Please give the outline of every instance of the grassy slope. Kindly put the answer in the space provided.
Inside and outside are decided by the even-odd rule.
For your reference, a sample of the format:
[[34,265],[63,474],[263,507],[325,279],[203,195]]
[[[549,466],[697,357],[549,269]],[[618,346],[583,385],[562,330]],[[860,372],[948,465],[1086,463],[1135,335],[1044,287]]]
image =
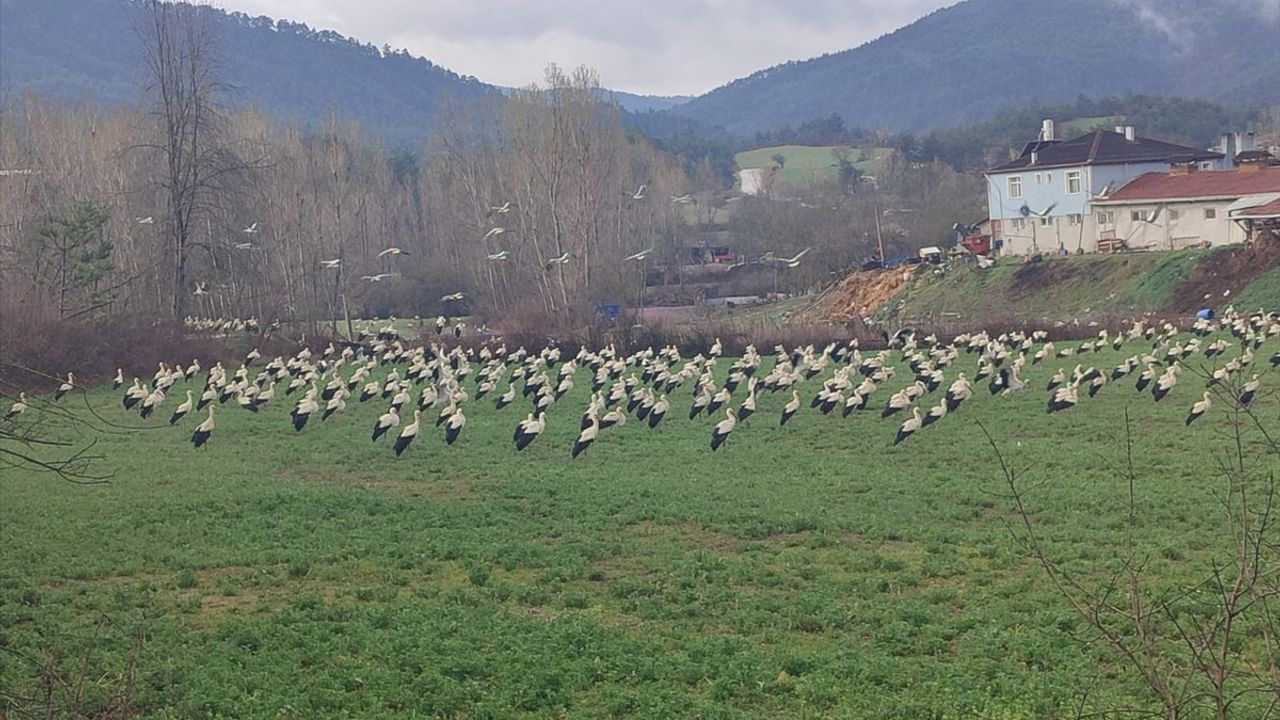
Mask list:
[[[785,165],[779,173],[781,179],[789,185],[796,187],[810,184],[816,179],[820,181],[833,178],[836,173],[832,151],[838,148],[827,146],[815,147],[807,146],[775,146],[741,152],[734,156],[739,169],[770,168],[774,166],[773,155],[781,153],[785,159]],[[874,173],[874,169],[877,165],[876,154],[881,150],[870,151],[870,159],[855,164],[860,171]],[[852,151],[856,159],[859,152],[856,147]]]
[[1280,307],[1280,266],[1270,270],[1250,284],[1232,300],[1236,307],[1246,311],[1258,308],[1267,308]]
[[[145,628],[137,694],[146,717],[645,717],[1040,718],[1064,713],[1084,686],[1101,707],[1135,695],[1133,683],[1104,671],[1065,634],[1076,621],[1009,538],[1010,511],[974,423],[986,423],[1035,487],[1031,497],[1053,554],[1080,567],[1105,562],[1121,546],[1126,487],[1115,473],[1125,408],[1135,420],[1142,525],[1136,539],[1161,582],[1189,581],[1226,540],[1205,500],[1219,486],[1210,449],[1223,443],[1221,413],[1185,429],[1181,417],[1200,389],[1185,382],[1160,406],[1116,383],[1068,414],[1045,415],[1042,383],[1062,362],[1028,371],[1033,389],[1009,398],[981,394],[959,412],[895,449],[889,444],[898,423],[870,413],[842,419],[806,409],[782,431],[775,418],[787,396],[766,395],[759,410],[714,457],[705,446],[715,419],[686,419],[690,389],[680,389],[665,425],[654,432],[633,422],[605,433],[583,458],[571,463],[567,454],[590,387],[584,371],[570,396],[552,410],[549,431],[520,456],[510,446],[511,429],[525,407],[494,411],[488,399],[468,404],[470,422],[457,446],[447,449],[432,426],[399,461],[366,434],[382,403],[370,402],[294,435],[283,397],[256,416],[227,406],[208,449],[195,453],[186,442],[191,426],[107,435],[97,449],[116,476],[111,485],[77,488],[43,476],[5,475],[0,526],[0,636],[8,648],[33,653],[48,647],[76,669],[87,655],[90,674],[119,672],[132,629]],[[7,656],[0,666],[0,687],[32,690],[30,667]],[[114,393],[95,391],[86,399],[105,416],[125,423]],[[902,373],[873,399],[879,405],[910,376]],[[1085,361],[1110,368],[1121,356],[1110,351]],[[972,371],[971,355],[956,368]]]
[[942,319],[975,321],[986,317],[1069,322],[1076,319],[1119,320],[1162,309],[1179,281],[1205,252],[1190,250],[1171,253],[1134,253],[1111,256],[1091,255],[1047,259],[1031,272],[1017,258],[1003,258],[996,267],[982,272],[972,265],[955,264],[940,273],[929,267],[921,268],[906,289],[882,309],[880,314],[907,319]]

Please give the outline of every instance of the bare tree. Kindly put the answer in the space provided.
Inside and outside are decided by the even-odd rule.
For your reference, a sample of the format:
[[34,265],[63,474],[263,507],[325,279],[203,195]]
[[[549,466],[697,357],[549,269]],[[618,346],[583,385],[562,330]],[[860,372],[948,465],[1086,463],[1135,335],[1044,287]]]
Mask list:
[[[1153,576],[1137,534],[1143,526],[1138,517],[1138,473],[1132,459],[1133,439],[1132,424],[1125,413],[1125,454],[1117,470],[1129,489],[1122,550],[1113,568],[1075,571],[1053,557],[1028,503],[1028,491],[1019,471],[1012,467],[986,429],[979,425],[994,453],[1018,519],[1011,530],[1020,547],[1043,568],[1058,593],[1091,632],[1080,641],[1106,648],[1145,683],[1159,710],[1155,713],[1142,708],[1110,708],[1116,715],[1160,717],[1166,720],[1207,717],[1217,720],[1272,718],[1280,708],[1280,650],[1275,603],[1280,596],[1280,547],[1275,538],[1276,482],[1272,468],[1280,447],[1250,406],[1239,403],[1240,383],[1218,387],[1218,407],[1227,407],[1225,435],[1230,447],[1215,457],[1225,485],[1212,499],[1221,511],[1226,553],[1211,559],[1200,581],[1172,588]],[[1262,450],[1260,462],[1250,456],[1250,448]]]
[[189,245],[197,215],[213,204],[228,175],[240,166],[222,144],[223,119],[215,101],[217,60],[216,39],[199,6],[150,0],[144,6],[144,15],[138,25],[153,103],[151,113],[158,139],[148,146],[159,152],[164,162],[157,182],[168,204],[163,226],[172,254],[172,318],[180,324],[187,313],[187,269]]

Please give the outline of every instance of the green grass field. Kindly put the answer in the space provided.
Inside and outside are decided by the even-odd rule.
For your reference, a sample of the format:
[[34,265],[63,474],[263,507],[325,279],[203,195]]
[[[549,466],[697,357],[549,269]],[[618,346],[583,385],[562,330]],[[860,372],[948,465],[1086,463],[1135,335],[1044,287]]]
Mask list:
[[[740,169],[767,168],[774,167],[773,155],[781,154],[786,162],[778,174],[782,182],[792,187],[799,187],[834,179],[837,171],[833,165],[836,161],[832,153],[838,147],[828,146],[774,146],[741,152],[735,155],[735,161]],[[875,148],[868,151],[868,159],[854,163],[861,172],[874,174],[879,155],[889,150],[881,148]],[[852,148],[852,159],[856,161],[861,153],[858,148]]]
[[[195,452],[188,441],[194,421],[175,429],[164,424],[182,394],[175,392],[149,424],[122,413],[116,393],[99,389],[66,404],[141,430],[108,427],[95,448],[112,483],[78,487],[45,475],[0,473],[0,689],[18,696],[41,693],[32,657],[90,679],[88,701],[102,703],[139,633],[134,696],[140,715],[153,718],[602,718],[987,718],[998,720],[1067,717],[1087,687],[1086,710],[1148,703],[1138,681],[1099,648],[1086,649],[1068,635],[1081,625],[1010,536],[1011,506],[978,422],[989,428],[1032,486],[1028,497],[1051,554],[1077,571],[1109,572],[1123,540],[1128,485],[1118,476],[1126,409],[1135,423],[1140,549],[1158,581],[1174,586],[1200,579],[1228,542],[1211,497],[1222,485],[1211,451],[1227,444],[1221,410],[1186,429],[1182,419],[1203,388],[1190,376],[1159,406],[1124,379],[1063,414],[1045,414],[1043,384],[1052,371],[1081,362],[1108,369],[1142,345],[1134,342],[1125,351],[1038,364],[1027,373],[1031,388],[1011,397],[990,397],[982,385],[970,404],[897,447],[890,445],[901,418],[880,420],[878,407],[911,377],[905,370],[871,400],[876,409],[844,419],[807,409],[820,380],[802,385],[804,408],[788,427],[777,427],[784,394],[762,396],[761,408],[713,455],[707,445],[714,419],[687,420],[690,389],[682,387],[664,424],[652,431],[638,422],[605,431],[581,459],[568,459],[590,383],[582,370],[575,390],[551,410],[548,433],[519,455],[510,436],[526,405],[495,411],[490,398],[467,403],[468,425],[453,448],[431,426],[400,460],[367,434],[384,403],[374,400],[294,434],[284,396],[256,415],[225,405],[209,447]],[[1257,353],[1259,366],[1280,344],[1274,340]],[[955,368],[972,374],[975,358],[964,355]]]

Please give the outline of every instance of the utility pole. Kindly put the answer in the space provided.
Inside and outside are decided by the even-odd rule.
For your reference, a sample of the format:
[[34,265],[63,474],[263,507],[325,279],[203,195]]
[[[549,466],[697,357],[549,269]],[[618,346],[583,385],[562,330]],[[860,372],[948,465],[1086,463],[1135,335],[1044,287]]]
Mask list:
[[875,208],[875,224],[876,228],[879,258],[882,268],[886,259],[884,253],[882,232],[881,223],[881,215],[882,211],[877,205]]

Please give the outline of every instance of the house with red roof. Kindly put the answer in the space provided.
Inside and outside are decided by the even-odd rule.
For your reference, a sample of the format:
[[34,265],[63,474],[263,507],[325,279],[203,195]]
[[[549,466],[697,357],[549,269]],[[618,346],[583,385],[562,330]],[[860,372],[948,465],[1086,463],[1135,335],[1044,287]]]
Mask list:
[[1128,181],[1147,173],[1161,173],[1177,162],[1204,171],[1230,169],[1233,148],[1218,152],[1141,137],[1132,126],[1117,127],[1114,131],[1100,129],[1068,140],[1057,140],[1053,120],[1045,120],[1038,140],[1028,143],[1018,157],[986,171],[988,203],[993,242],[1003,254],[1067,253],[1094,251],[1097,234],[1093,204]]
[[1138,176],[1105,197],[1094,200],[1096,234],[1092,244],[1097,250],[1144,249],[1174,250],[1195,247],[1218,246],[1251,241],[1261,229],[1280,227],[1280,166],[1267,152],[1253,151],[1247,156],[1237,156],[1238,167],[1227,171],[1199,171],[1189,165],[1179,165],[1167,172],[1153,172]]

